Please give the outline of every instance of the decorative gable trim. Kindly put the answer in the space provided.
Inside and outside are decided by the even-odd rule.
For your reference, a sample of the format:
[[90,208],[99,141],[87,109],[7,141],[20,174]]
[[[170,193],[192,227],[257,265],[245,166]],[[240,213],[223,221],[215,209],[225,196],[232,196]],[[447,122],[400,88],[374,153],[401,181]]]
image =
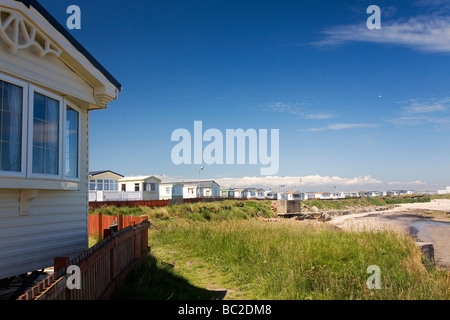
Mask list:
[[15,54],[21,49],[25,49],[33,45],[38,50],[41,57],[43,57],[47,54],[55,54],[58,58],[63,51],[54,43],[34,25],[20,13],[12,9],[0,7],[0,36],[9,46],[13,54]]

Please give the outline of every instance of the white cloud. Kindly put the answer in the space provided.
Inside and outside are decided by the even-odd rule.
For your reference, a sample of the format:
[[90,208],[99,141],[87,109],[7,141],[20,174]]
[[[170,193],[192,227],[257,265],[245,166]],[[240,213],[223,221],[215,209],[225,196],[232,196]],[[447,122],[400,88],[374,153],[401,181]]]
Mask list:
[[405,185],[403,186],[410,185],[425,185],[426,183],[419,180],[415,180],[417,181],[405,182],[396,182],[398,181],[391,182],[386,183],[389,185]]
[[326,130],[342,130],[346,129],[363,128],[372,128],[379,127],[379,125],[377,124],[368,124],[348,123],[337,123],[335,124],[331,124],[325,127],[311,128],[303,130],[302,131],[318,132]]
[[434,99],[434,98],[426,100],[425,101],[416,99],[412,99],[408,101],[406,106],[403,107],[403,114],[409,115],[414,114],[419,114],[436,112],[440,112],[449,110],[450,98],[446,97],[448,98],[438,99]]
[[303,103],[294,103],[274,102],[276,103],[272,103],[264,104],[262,107],[267,110],[278,112],[287,113],[295,115],[303,115],[305,112],[305,104]]
[[416,126],[423,125],[429,125],[436,130],[450,130],[450,97],[440,99],[435,99],[435,98],[423,100],[413,99],[400,103],[405,105],[401,109],[399,116],[388,121],[392,123],[398,125]]
[[272,111],[283,113],[288,113],[299,117],[300,118],[315,120],[319,120],[330,119],[335,117],[333,114],[325,112],[320,112],[316,113],[311,111],[309,104],[305,103],[293,103],[277,102],[272,103],[268,103],[261,106],[263,110],[267,110]]
[[450,52],[450,16],[431,16],[421,16],[393,21],[386,21],[382,20],[381,29],[375,30],[368,29],[364,23],[356,25],[339,26],[324,31],[325,39],[313,43],[321,46],[334,45],[340,45],[347,42],[357,41],[401,45],[410,47],[425,52]]
[[322,120],[334,118],[334,116],[333,114],[325,113],[321,113],[317,114],[307,114],[303,117],[306,119],[318,120]]

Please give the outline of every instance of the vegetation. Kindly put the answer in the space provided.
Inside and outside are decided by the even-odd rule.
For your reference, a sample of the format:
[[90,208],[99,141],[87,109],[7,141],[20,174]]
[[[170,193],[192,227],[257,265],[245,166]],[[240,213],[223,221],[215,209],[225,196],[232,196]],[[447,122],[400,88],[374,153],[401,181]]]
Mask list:
[[350,198],[345,199],[333,200],[308,200],[303,202],[303,204],[310,208],[314,206],[321,210],[339,210],[353,208],[373,206],[382,206],[398,204],[406,203],[425,202],[431,202],[431,196],[413,195],[404,195],[406,196],[374,197]]
[[120,214],[138,216],[148,216],[149,220],[153,222],[157,225],[180,220],[180,219],[199,222],[212,221],[233,220],[237,219],[242,220],[246,220],[257,217],[272,217],[273,213],[270,208],[271,201],[255,201],[233,200],[227,200],[219,202],[206,202],[190,203],[165,207],[154,208],[144,207],[107,207],[90,211],[91,214],[97,214],[99,211],[106,215],[116,215]]
[[[233,201],[187,204],[165,208],[141,208],[153,223],[149,233],[149,243],[152,251],[145,261],[129,275],[124,285],[116,292],[115,299],[221,299],[226,288],[226,299],[450,299],[450,276],[448,272],[434,268],[425,269],[420,251],[411,238],[390,230],[376,232],[366,231],[343,231],[324,223],[291,221],[265,222],[257,217],[271,217],[270,202],[244,201]],[[365,284],[369,276],[367,269],[372,264],[381,268],[381,290],[369,290]]]

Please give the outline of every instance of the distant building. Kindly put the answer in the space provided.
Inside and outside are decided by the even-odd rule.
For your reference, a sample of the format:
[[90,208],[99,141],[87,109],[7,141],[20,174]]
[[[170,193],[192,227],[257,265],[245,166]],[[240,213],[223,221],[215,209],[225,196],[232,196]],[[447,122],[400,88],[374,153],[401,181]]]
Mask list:
[[147,176],[130,176],[124,177],[119,180],[119,193],[127,193],[123,195],[129,196],[128,198],[122,200],[159,200],[159,185],[162,181],[152,174]]
[[361,197],[361,191],[351,191],[349,192],[344,192],[345,199],[346,198],[357,198]]
[[211,197],[220,197],[220,187],[218,183],[213,180],[202,180],[200,181],[195,181],[183,182],[183,198]]
[[288,192],[278,192],[277,197],[278,200],[300,200],[305,201],[303,200],[308,200],[308,197],[306,193],[300,192],[290,191],[286,191]]
[[237,198],[242,198],[243,196],[244,190],[246,189],[240,188],[236,188],[238,189],[234,189],[234,197]]
[[184,184],[181,182],[161,182],[159,186],[159,199],[162,200],[168,200],[172,199],[183,198],[183,188]]
[[364,191],[362,192],[361,193],[361,197],[376,197],[383,196],[383,192],[377,191]]
[[438,190],[438,192],[436,193],[441,194],[450,194],[450,186],[447,186],[446,189],[442,190]]
[[249,198],[261,199],[265,198],[265,194],[263,189],[253,188],[247,188],[243,190],[243,194],[242,197],[251,199]]
[[234,188],[230,188],[228,189],[220,189],[220,196],[223,198],[234,198],[235,194],[234,190],[235,190]]
[[119,179],[123,178],[124,176],[110,170],[103,170],[101,171],[93,171],[89,172],[89,201],[103,201],[106,199],[111,198],[111,193],[117,193],[118,189],[118,183]]
[[278,195],[278,193],[274,191],[270,190],[269,191],[265,191],[265,198],[268,199],[276,200]]

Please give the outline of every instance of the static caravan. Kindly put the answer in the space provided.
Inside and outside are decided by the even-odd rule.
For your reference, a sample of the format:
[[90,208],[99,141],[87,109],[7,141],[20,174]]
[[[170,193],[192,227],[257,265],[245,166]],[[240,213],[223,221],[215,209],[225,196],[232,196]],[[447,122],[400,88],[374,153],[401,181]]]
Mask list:
[[253,188],[248,188],[243,190],[243,196],[244,198],[253,199],[264,199],[265,197],[265,193],[263,189]]
[[276,200],[278,196],[278,193],[274,191],[268,190],[270,191],[265,191],[265,198],[267,199]]
[[73,258],[88,248],[88,174],[89,112],[98,109],[105,109],[111,101],[116,100],[122,86],[69,33],[36,0],[0,0],[0,128],[2,136],[0,140],[0,279],[8,278],[53,266],[55,256]]
[[159,186],[159,198],[160,200],[181,199],[183,198],[183,183],[177,182],[161,182]]
[[231,189],[220,189],[220,197],[225,198],[234,198],[234,188],[229,188]]
[[159,185],[161,182],[161,180],[152,175],[146,176],[128,176],[124,177],[119,180],[119,193],[124,193],[126,196],[121,200],[159,200]]
[[234,189],[234,197],[237,198],[242,198],[244,193],[244,190],[246,189],[240,188],[236,188],[238,189]]
[[183,198],[211,197],[220,197],[220,187],[215,181],[211,180],[202,180],[200,181],[194,181],[184,182],[183,191]]
[[296,200],[308,200],[306,193],[300,192],[290,191],[292,192],[279,192],[277,195],[277,199],[280,200],[291,200],[289,201]]
[[89,172],[89,201],[100,201],[115,200],[119,200],[117,196],[118,192],[118,183],[119,179],[123,178],[124,176],[110,170],[105,170],[101,171],[95,171]]

